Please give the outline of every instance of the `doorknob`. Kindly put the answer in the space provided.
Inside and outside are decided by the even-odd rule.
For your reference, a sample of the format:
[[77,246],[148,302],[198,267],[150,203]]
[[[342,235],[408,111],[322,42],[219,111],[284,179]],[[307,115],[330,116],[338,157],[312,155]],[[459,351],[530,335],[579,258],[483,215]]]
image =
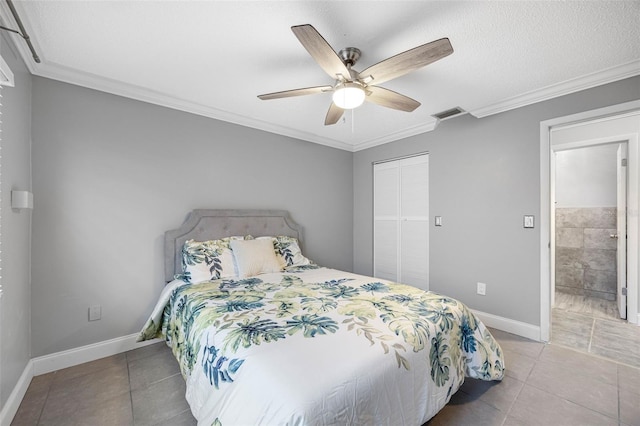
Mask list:
[[614,239],[618,239],[618,235],[616,234],[610,234],[610,238]]

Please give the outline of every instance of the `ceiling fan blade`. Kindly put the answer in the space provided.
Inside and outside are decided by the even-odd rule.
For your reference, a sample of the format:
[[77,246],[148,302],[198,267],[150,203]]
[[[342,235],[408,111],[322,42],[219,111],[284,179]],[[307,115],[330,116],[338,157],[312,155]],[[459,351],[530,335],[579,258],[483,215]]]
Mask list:
[[332,125],[338,122],[339,120],[342,116],[344,112],[344,110],[339,107],[332,102],[325,119],[325,125]]
[[318,87],[313,87],[296,89],[284,91],[258,95],[259,99],[266,100],[283,98],[299,96],[316,94],[334,90],[332,86],[316,86]]
[[411,98],[388,89],[377,86],[368,86],[366,90],[369,92],[365,99],[370,102],[374,103],[378,105],[402,111],[411,112],[421,105],[421,103]]
[[349,70],[334,50],[312,25],[306,24],[291,27],[292,31],[313,58],[322,68],[322,69],[334,79],[336,79],[338,74],[342,75],[347,79],[351,78]]
[[453,49],[448,38],[443,38],[411,49],[384,60],[366,69],[359,73],[361,78],[373,77],[373,83],[378,84],[385,82],[403,75],[441,59],[453,53]]

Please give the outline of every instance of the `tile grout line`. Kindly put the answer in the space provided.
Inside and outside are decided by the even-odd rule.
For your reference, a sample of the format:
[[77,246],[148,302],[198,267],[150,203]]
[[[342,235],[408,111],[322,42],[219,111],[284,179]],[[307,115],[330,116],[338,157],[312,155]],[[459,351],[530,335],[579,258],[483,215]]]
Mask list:
[[587,412],[591,412],[599,414],[610,419],[615,420],[620,424],[619,415],[617,419],[611,415],[595,409],[575,400],[557,395],[550,391],[544,388],[537,386],[533,384],[529,384],[531,387],[560,399],[580,407]]
[[[550,344],[545,344],[542,348],[542,349],[536,358],[532,358],[534,359],[534,363],[531,369],[524,380],[523,381],[523,385],[518,394],[518,397],[524,388],[529,383],[527,383],[536,367],[539,361],[540,356],[541,356],[544,351],[549,345]],[[549,393],[547,391],[534,385],[529,385],[541,391]],[[515,403],[515,398],[514,401],[510,407],[507,416],[507,418],[512,408]],[[505,420],[506,422],[506,417]]]
[[[513,400],[510,405],[505,414],[505,416],[500,426],[504,426],[518,398],[526,385],[526,378],[525,381],[521,382],[524,384],[522,386]],[[537,359],[536,362],[537,364]]]
[[132,425],[135,425],[135,418],[133,400],[132,396],[131,383],[129,360],[126,351],[125,353],[125,359],[127,366],[127,375],[129,386],[129,395],[131,406],[131,415]]
[[591,353],[591,348],[593,340],[593,337],[595,329],[595,324],[596,320],[594,316],[592,323],[591,331],[590,335],[589,342],[587,350],[587,353]]
[[[52,378],[47,387],[47,391],[46,394],[45,399],[40,410],[36,424],[36,425],[40,425],[43,413],[44,413],[44,409],[49,398],[50,393],[53,381],[55,377],[53,378]],[[54,374],[55,376],[55,372],[53,372]]]
[[617,396],[618,422],[620,426],[622,423],[621,414],[621,410],[620,383],[620,365],[616,365],[616,376],[617,392]]

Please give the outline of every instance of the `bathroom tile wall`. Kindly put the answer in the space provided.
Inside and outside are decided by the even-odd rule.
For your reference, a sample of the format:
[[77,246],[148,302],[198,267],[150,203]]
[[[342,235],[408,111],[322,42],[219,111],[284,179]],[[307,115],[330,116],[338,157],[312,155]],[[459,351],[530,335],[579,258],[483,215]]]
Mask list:
[[617,240],[609,236],[616,233],[616,215],[617,209],[613,207],[600,207],[596,208],[556,208],[556,290],[567,293],[602,298],[608,300],[616,300],[617,285],[616,258]]

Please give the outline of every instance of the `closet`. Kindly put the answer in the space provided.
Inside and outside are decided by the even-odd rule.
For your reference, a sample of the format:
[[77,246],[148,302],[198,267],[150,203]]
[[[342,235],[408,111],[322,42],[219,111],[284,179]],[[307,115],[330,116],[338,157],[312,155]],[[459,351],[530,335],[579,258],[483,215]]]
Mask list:
[[377,163],[373,165],[374,177],[374,276],[380,278],[412,285],[427,290],[429,286],[429,246],[428,242],[429,226],[428,161],[427,153],[410,157]]

